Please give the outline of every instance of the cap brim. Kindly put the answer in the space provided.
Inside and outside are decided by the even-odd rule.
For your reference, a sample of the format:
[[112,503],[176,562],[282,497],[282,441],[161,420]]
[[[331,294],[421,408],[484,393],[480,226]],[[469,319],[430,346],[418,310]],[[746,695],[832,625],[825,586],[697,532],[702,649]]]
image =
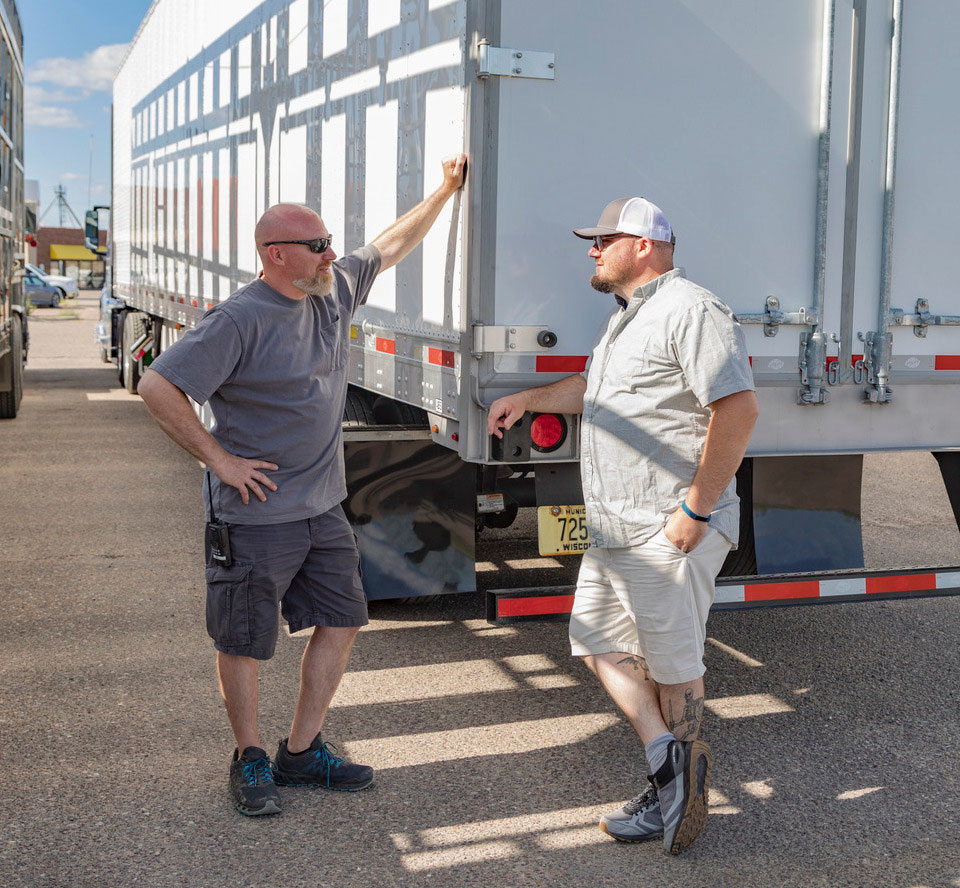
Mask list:
[[616,229],[603,226],[598,226],[590,228],[574,229],[573,232],[576,236],[585,239],[591,239],[598,236],[604,236],[622,233]]

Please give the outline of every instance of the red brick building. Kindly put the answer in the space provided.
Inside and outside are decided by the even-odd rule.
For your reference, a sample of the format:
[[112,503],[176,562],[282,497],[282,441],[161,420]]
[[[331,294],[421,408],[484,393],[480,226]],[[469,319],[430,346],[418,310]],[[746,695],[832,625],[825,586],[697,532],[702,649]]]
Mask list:
[[[82,229],[52,227],[39,227],[36,232],[37,245],[36,250],[36,264],[47,273],[67,275],[76,278],[80,287],[96,288],[102,285],[104,267],[103,258],[86,249],[84,245],[84,233]],[[99,233],[99,246],[106,246],[108,231],[101,229]]]

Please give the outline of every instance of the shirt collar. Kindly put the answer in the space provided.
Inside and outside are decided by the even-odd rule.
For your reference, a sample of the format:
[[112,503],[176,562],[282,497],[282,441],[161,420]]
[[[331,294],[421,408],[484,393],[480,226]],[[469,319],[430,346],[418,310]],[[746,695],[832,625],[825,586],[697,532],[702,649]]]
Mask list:
[[622,310],[626,310],[628,305],[638,307],[643,304],[653,296],[661,286],[677,278],[685,278],[685,270],[681,267],[676,267],[641,286],[636,289],[631,296],[629,303],[619,296],[615,297]]

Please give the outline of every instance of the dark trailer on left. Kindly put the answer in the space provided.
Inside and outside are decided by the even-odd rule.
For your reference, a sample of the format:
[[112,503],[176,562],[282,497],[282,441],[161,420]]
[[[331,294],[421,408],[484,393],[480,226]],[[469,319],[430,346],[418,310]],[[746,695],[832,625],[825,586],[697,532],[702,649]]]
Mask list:
[[22,373],[28,346],[27,318],[23,288],[25,219],[24,204],[23,38],[19,14],[14,0],[0,0],[0,419],[12,419],[18,414],[22,396]]

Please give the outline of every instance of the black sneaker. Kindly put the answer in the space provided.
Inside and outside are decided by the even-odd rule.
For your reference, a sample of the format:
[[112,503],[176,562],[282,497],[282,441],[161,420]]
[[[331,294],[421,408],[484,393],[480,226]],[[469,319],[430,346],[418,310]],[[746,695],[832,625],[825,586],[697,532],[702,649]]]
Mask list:
[[235,748],[230,769],[229,787],[236,807],[242,814],[250,816],[281,813],[279,793],[276,788],[269,757],[263,749],[251,746],[245,749],[241,757]]
[[695,840],[706,824],[709,785],[712,756],[709,746],[701,740],[689,741],[672,741],[668,747],[666,761],[653,777],[659,796],[664,834],[664,847],[667,852],[674,855],[685,849]]
[[349,763],[335,754],[335,747],[321,740],[319,732],[308,749],[299,754],[291,754],[287,748],[287,738],[280,742],[274,766],[274,776],[277,784],[283,786],[309,786],[341,791],[358,791],[366,788],[373,782],[374,772],[371,767]]

